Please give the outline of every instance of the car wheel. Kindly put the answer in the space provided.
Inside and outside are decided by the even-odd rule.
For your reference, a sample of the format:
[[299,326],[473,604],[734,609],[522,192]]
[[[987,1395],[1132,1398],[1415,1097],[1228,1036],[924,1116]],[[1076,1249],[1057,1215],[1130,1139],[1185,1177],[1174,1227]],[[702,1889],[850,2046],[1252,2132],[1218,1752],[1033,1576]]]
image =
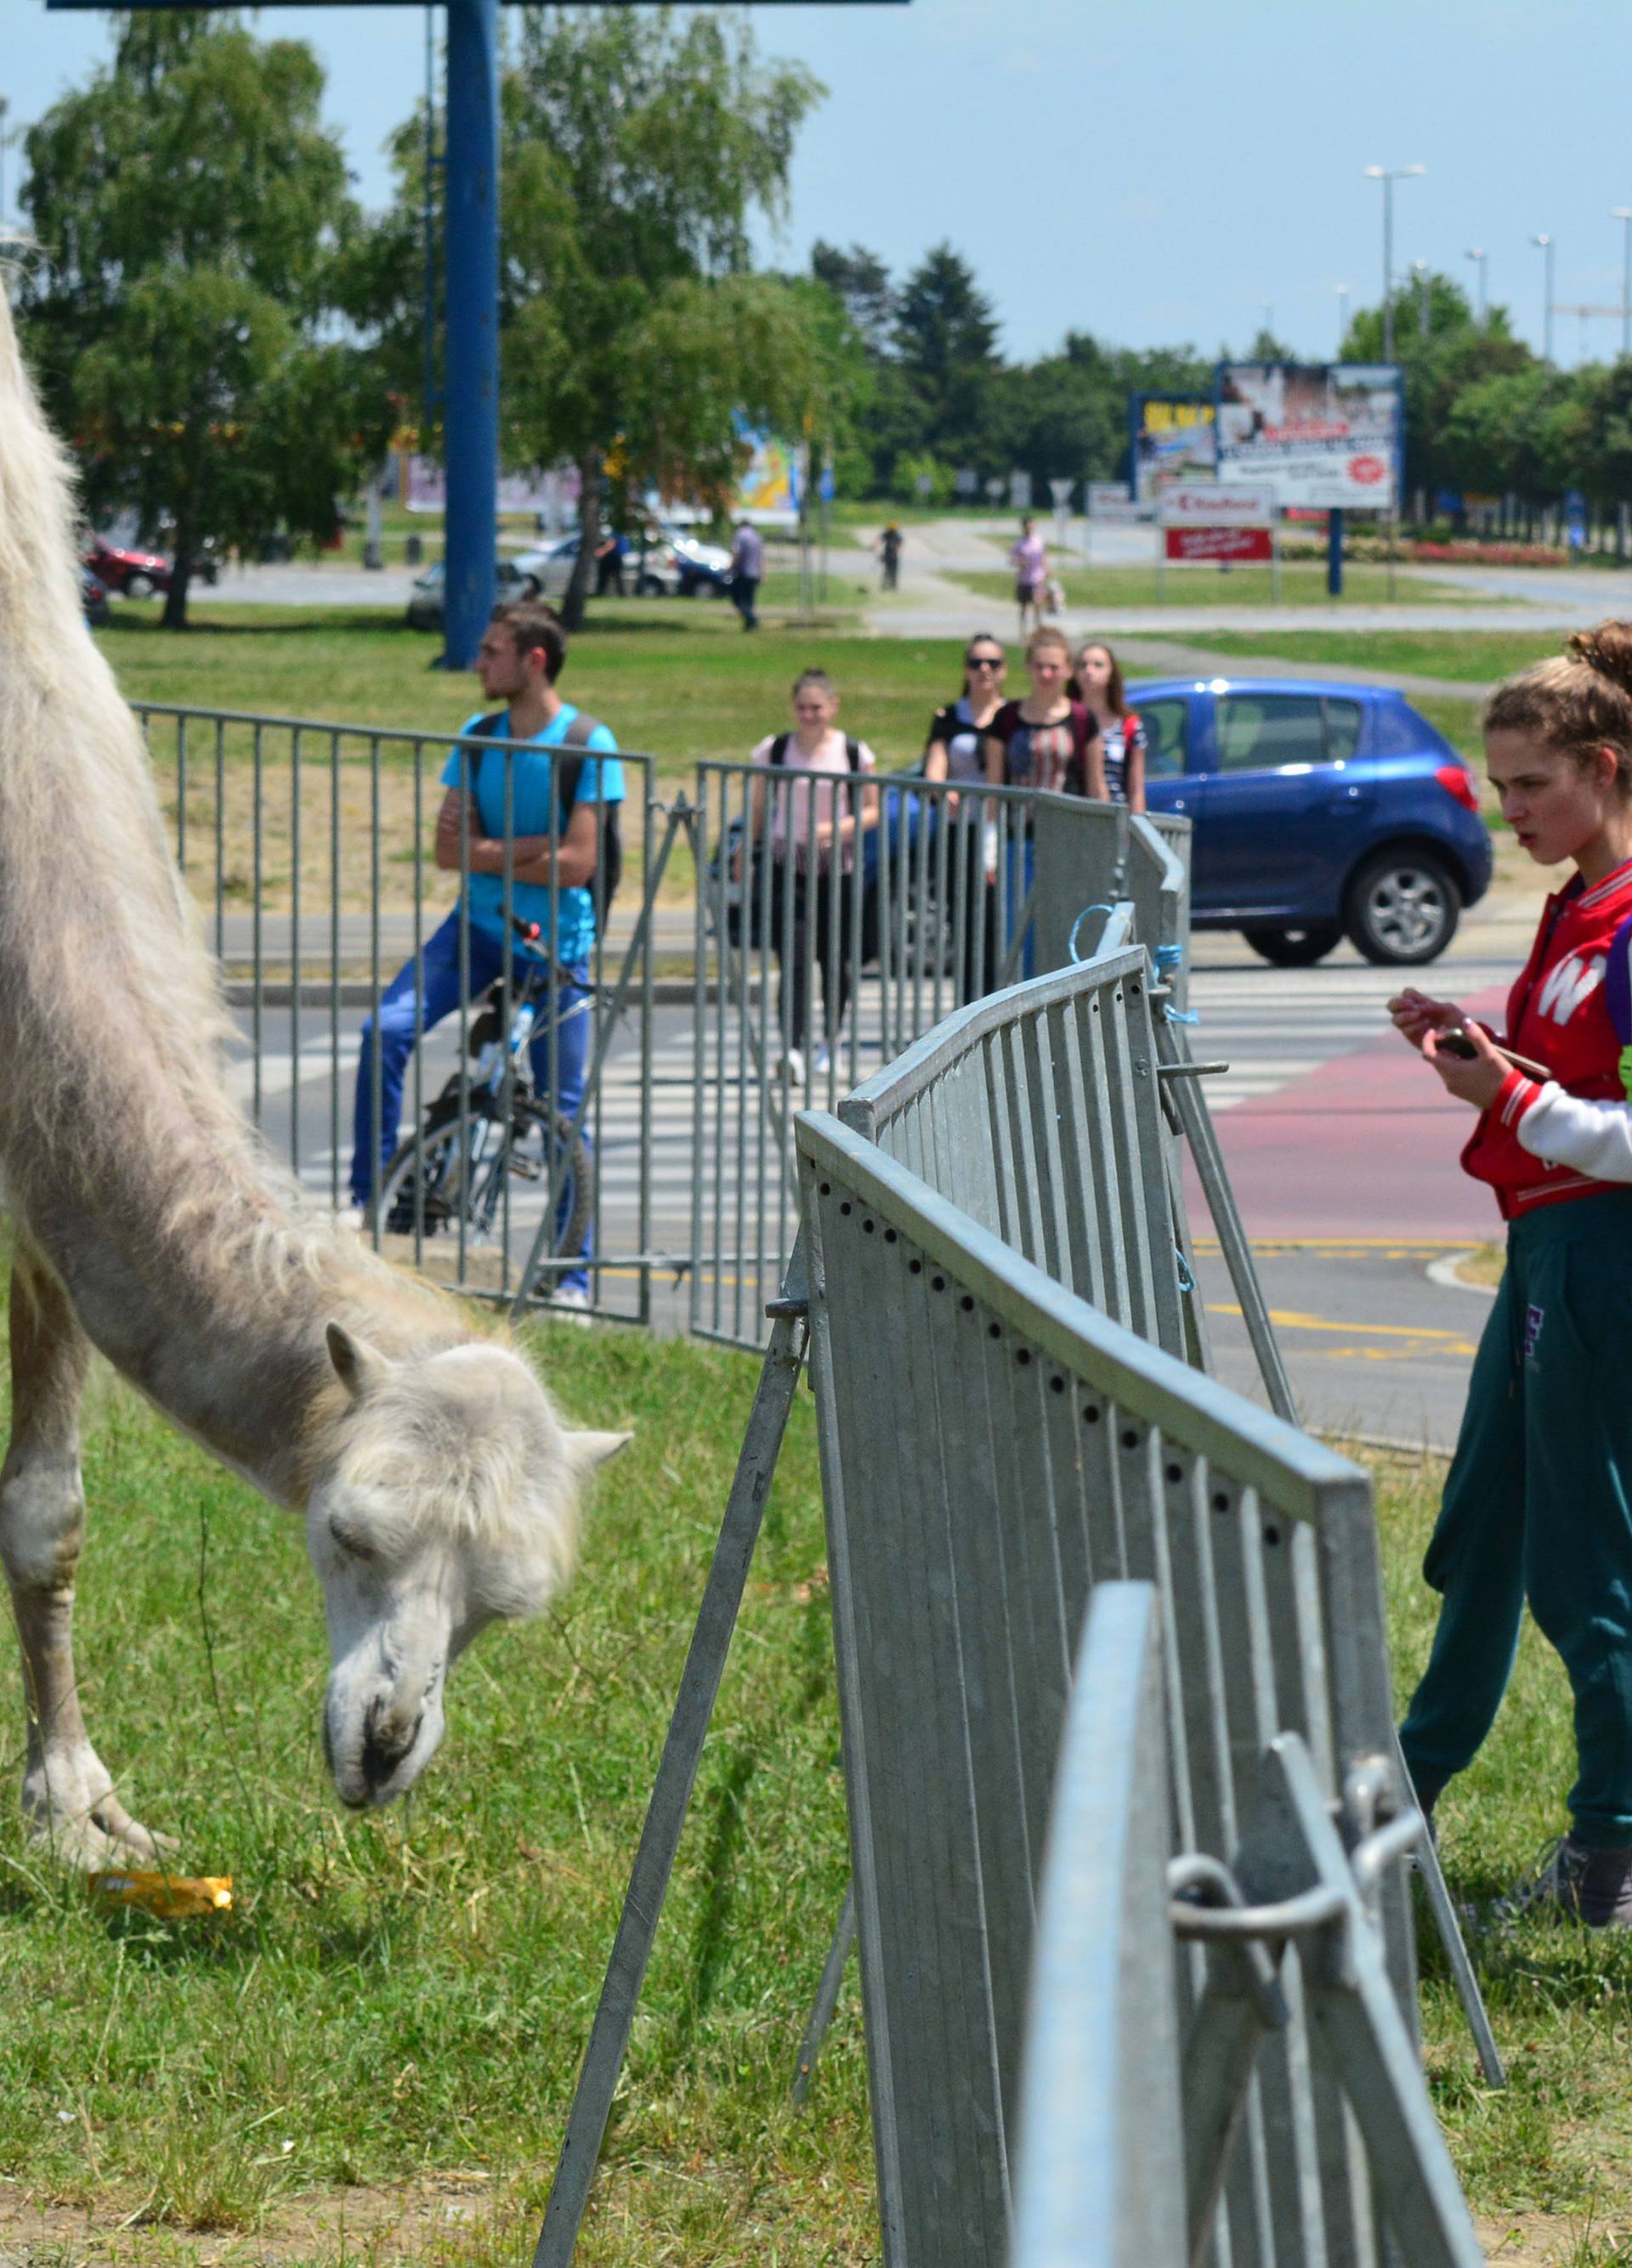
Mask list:
[[125,582],[124,590],[126,597],[135,600],[144,600],[152,597],[156,587],[151,577],[144,572],[138,571],[130,572]]
[[646,597],[660,597],[665,595],[665,586],[661,578],[655,574],[648,573],[639,578],[637,586],[637,595]]
[[1344,928],[1362,957],[1377,965],[1419,965],[1435,960],[1451,943],[1459,920],[1460,902],[1456,883],[1444,864],[1431,853],[1407,844],[1379,850],[1364,860],[1351,880],[1346,899]]
[[1242,932],[1248,946],[1263,959],[1278,967],[1304,967],[1315,964],[1337,946],[1343,931],[1337,921],[1281,927],[1253,926]]
[[521,578],[521,587],[519,594],[521,599],[528,601],[537,601],[543,595],[543,586],[539,578],[528,574]]

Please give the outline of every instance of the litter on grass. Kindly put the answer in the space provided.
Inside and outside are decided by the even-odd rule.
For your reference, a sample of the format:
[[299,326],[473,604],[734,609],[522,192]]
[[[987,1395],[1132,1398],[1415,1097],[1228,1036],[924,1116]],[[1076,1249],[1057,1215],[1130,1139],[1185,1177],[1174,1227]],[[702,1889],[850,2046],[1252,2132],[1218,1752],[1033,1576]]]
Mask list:
[[112,1904],[134,1906],[162,1919],[196,1918],[231,1910],[233,1904],[233,1877],[186,1878],[155,1870],[91,1873],[87,1884],[92,1897]]

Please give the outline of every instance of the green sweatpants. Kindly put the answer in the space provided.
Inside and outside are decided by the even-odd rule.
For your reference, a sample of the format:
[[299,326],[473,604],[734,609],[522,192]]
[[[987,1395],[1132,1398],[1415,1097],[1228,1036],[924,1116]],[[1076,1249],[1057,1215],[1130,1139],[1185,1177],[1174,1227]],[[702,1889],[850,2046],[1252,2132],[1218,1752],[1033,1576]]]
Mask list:
[[1565,1664],[1573,1690],[1578,1776],[1569,1800],[1575,1837],[1591,1846],[1632,1846],[1632,1187],[1547,1207],[1510,1225],[1506,1270],[1476,1357],[1463,1425],[1424,1567],[1425,1580],[1444,1598],[1429,1661],[1401,1731],[1406,1759],[1420,1793],[1428,1798],[1473,1760],[1495,1719],[1513,1664],[1524,1602]]

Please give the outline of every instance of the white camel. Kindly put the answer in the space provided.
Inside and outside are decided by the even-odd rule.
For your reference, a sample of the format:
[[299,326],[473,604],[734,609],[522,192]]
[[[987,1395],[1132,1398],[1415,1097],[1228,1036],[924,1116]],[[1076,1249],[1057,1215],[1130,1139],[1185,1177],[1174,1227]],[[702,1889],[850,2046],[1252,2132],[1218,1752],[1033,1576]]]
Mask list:
[[153,1859],[156,1840],[127,1810],[86,1733],[75,1686],[70,1609],[85,1522],[76,1415],[92,1346],[181,1427],[275,1501],[301,1512],[325,1601],[332,1661],[321,1720],[325,1751],[338,1794],[350,1805],[385,1804],[412,1785],[439,1743],[448,1666],[487,1622],[539,1610],[571,1571],[580,1483],[628,1436],[566,1432],[529,1366],[503,1343],[478,1336],[450,1300],[383,1263],[304,1202],[266,1159],[224,1091],[219,989],[170,858],[139,733],[84,624],[74,560],[71,479],[28,381],[0,289],[0,1194],[15,1228],[10,1306],[13,1423],[0,1482],[0,1545],[22,1647],[29,1724],[22,1800],[32,1827],[77,1863]]

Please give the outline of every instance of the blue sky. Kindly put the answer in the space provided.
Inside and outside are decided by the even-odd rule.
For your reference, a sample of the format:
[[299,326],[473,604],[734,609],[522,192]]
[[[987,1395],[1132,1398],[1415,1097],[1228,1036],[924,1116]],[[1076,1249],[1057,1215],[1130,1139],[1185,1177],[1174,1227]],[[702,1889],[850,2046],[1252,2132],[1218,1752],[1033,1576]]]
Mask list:
[[[1632,204],[1632,139],[1626,120],[1632,13],[1607,0],[1555,0],[1545,10],[1505,0],[1372,0],[1365,6],[1274,0],[912,0],[908,6],[783,5],[755,10],[762,48],[806,60],[831,90],[801,140],[788,231],[766,256],[801,265],[816,236],[867,244],[901,271],[944,237],[971,258],[1002,320],[1004,350],[1019,357],[1047,351],[1073,326],[1119,343],[1244,344],[1270,308],[1277,332],[1310,357],[1329,353],[1337,336],[1340,284],[1374,304],[1381,287],[1381,193],[1362,168],[1422,162],[1429,173],[1395,189],[1397,266],[1422,258],[1474,285],[1469,247],[1488,250],[1490,298],[1510,306],[1518,329],[1540,345],[1543,259],[1527,239],[1542,230],[1554,235],[1558,298],[1619,304],[1623,233],[1610,208]],[[402,4],[263,9],[258,28],[311,39],[329,66],[329,116],[342,132],[366,202],[385,195],[381,142],[423,84],[424,10]],[[108,51],[107,18],[46,11],[42,0],[0,0],[0,86],[13,125],[31,119]],[[1556,319],[1558,359],[1576,361],[1583,333],[1575,316]],[[1619,344],[1619,323],[1598,320],[1587,337],[1600,354]],[[6,156],[6,210],[14,214],[18,155]]]

